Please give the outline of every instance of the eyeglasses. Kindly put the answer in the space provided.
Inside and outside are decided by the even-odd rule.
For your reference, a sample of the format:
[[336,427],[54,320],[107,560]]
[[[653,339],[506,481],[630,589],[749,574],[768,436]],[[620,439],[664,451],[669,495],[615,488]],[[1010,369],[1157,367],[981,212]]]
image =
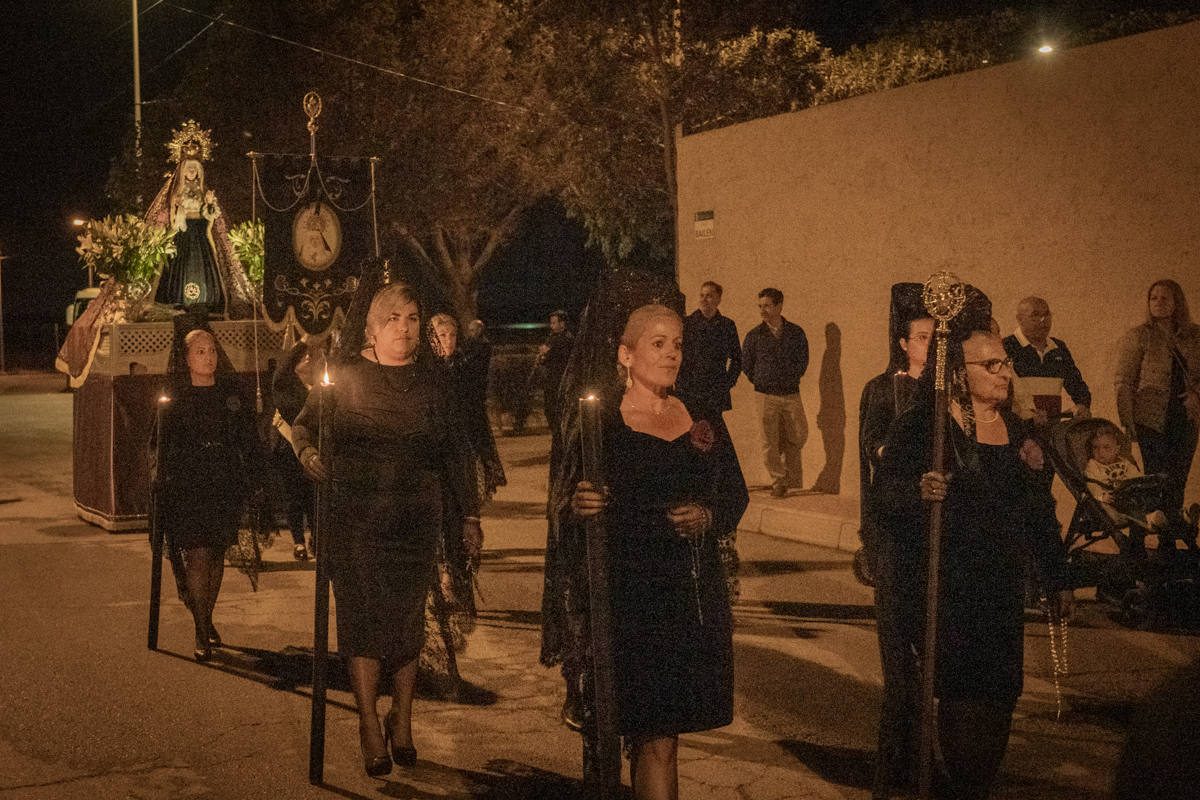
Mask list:
[[990,359],[974,361],[966,361],[965,364],[972,365],[981,365],[989,374],[998,374],[1002,368],[1007,368],[1011,370],[1013,366],[1013,358],[1006,358],[1004,359]]

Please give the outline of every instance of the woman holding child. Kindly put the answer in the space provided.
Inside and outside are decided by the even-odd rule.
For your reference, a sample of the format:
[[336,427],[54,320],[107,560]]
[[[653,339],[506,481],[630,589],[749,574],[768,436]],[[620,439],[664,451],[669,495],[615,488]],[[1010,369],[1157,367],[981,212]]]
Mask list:
[[1165,278],[1151,285],[1147,298],[1147,320],[1127,332],[1121,340],[1115,378],[1119,420],[1131,438],[1139,444],[1146,474],[1163,474],[1168,477],[1163,499],[1168,509],[1181,509],[1188,475],[1197,445],[1200,414],[1200,327],[1191,321],[1187,302],[1179,283]]

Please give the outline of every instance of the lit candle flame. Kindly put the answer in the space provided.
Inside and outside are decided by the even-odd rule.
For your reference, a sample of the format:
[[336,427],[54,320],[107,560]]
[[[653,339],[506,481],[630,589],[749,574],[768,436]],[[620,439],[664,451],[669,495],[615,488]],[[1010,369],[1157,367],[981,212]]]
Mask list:
[[322,383],[323,386],[328,386],[332,384],[328,370],[327,368],[323,374]]

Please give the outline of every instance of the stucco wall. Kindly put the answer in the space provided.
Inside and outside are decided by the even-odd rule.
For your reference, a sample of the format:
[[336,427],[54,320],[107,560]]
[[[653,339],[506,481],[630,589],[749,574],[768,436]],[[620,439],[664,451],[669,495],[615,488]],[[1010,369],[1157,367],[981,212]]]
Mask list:
[[[759,322],[755,294],[766,285],[785,292],[784,315],[807,329],[813,361],[802,388],[812,433],[805,451],[805,484],[812,484],[825,461],[818,424],[820,372],[825,361],[824,426],[835,438],[844,416],[845,458],[840,470],[842,494],[858,494],[857,407],[862,385],[887,364],[886,326],[889,285],[900,280],[920,281],[945,263],[990,294],[1004,334],[1015,329],[1015,305],[1025,294],[1043,295],[1054,312],[1052,334],[1067,341],[1095,395],[1093,412],[1116,419],[1112,371],[1119,334],[1144,318],[1146,289],[1156,277],[1173,277],[1183,285],[1196,318],[1200,313],[1200,24],[1190,24],[920,84],[683,138],[679,146],[680,278],[691,308],[704,278],[725,284],[722,311],[737,322],[740,335]],[[749,482],[766,482],[756,439],[753,392],[743,376],[728,417]],[[696,236],[695,213],[714,211],[711,238]],[[1188,496],[1200,500],[1200,470],[1194,465]],[[826,331],[840,333],[841,357],[826,345]]]

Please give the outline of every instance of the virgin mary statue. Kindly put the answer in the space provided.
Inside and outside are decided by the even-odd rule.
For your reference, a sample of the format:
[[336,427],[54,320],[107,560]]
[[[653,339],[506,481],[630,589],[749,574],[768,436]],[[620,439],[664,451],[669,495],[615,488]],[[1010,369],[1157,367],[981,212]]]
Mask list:
[[178,309],[191,309],[204,305],[211,316],[224,316],[230,319],[250,317],[252,309],[253,294],[245,273],[233,250],[228,237],[228,225],[213,190],[206,189],[203,162],[209,159],[212,147],[209,131],[201,130],[194,121],[188,120],[167,145],[170,152],[169,161],[178,165],[160,190],[146,213],[146,222],[178,231],[175,238],[176,254],[164,267],[153,289],[155,302]]
[[[205,189],[203,162],[209,159],[213,145],[208,132],[189,119],[173,136],[168,145],[169,161],[177,165],[156,196],[145,216],[146,221],[160,227],[171,227],[178,232],[174,240],[177,254],[164,267],[151,288],[157,309],[167,308],[170,315],[177,309],[206,309],[211,317],[230,319],[249,319],[254,313],[254,295],[242,266],[234,253],[228,235],[228,226],[213,191]],[[89,374],[100,339],[102,325],[114,322],[138,322],[140,318],[125,318],[126,310],[119,298],[114,278],[102,283],[100,293],[71,327],[56,360],[56,369],[69,375],[71,387],[81,386]]]

